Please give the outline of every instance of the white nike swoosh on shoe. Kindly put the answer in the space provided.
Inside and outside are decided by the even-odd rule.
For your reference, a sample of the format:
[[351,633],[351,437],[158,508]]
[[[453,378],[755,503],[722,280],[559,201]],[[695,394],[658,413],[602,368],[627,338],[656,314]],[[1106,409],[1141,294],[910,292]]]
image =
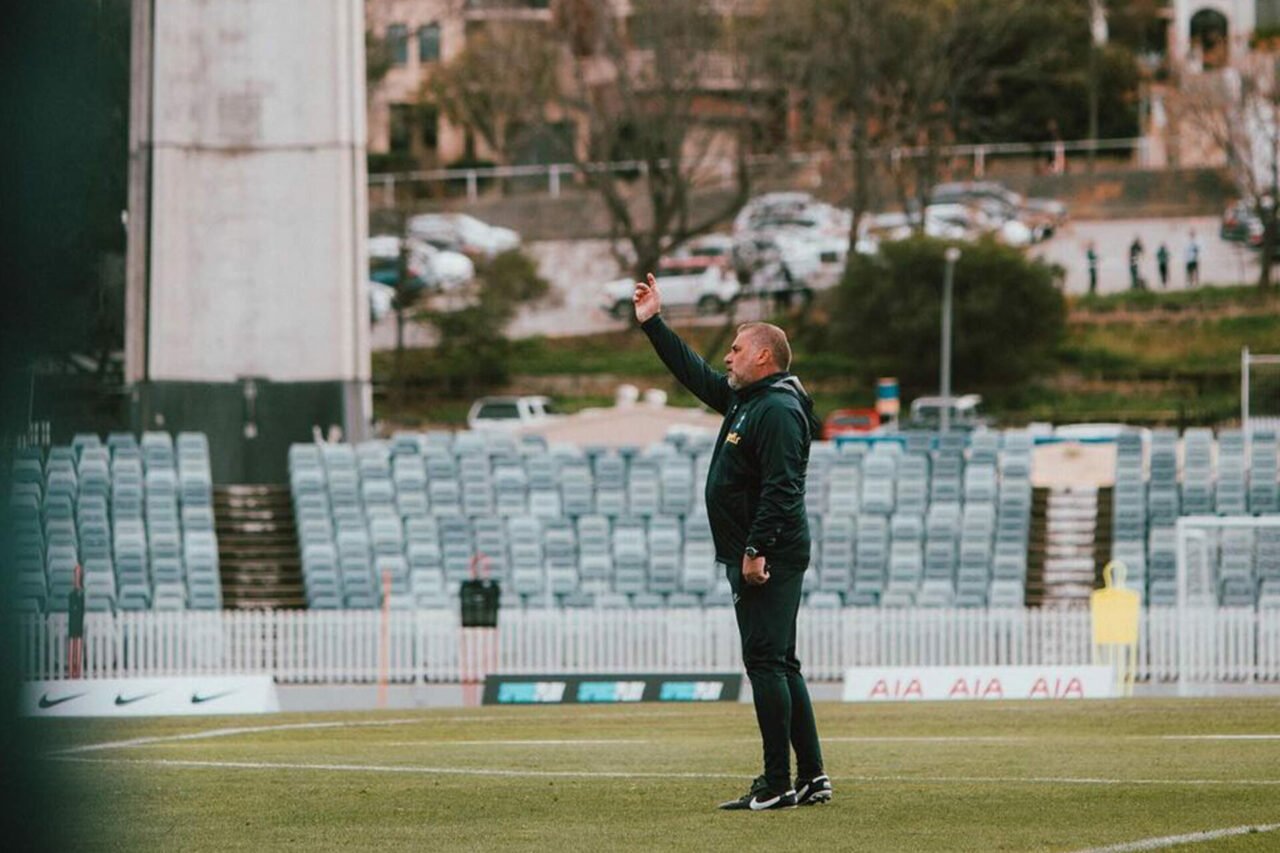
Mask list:
[[753,796],[749,803],[750,810],[765,810],[777,804],[781,799],[781,794],[768,800],[762,801]]

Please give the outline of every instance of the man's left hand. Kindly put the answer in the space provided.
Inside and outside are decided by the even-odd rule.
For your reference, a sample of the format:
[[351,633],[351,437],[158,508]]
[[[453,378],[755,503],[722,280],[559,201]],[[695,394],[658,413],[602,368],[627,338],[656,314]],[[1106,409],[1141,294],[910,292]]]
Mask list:
[[766,583],[770,577],[766,564],[766,559],[763,555],[752,558],[744,555],[742,565],[742,574],[744,582],[750,585],[757,586]]

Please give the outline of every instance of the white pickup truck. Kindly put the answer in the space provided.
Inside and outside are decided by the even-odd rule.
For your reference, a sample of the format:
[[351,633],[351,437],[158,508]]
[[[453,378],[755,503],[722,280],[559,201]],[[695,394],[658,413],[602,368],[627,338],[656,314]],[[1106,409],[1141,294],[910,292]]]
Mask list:
[[468,427],[474,430],[495,429],[503,429],[510,430],[534,424],[543,423],[557,416],[553,409],[550,398],[543,396],[488,396],[476,400],[470,408],[467,418]]
[[[708,266],[702,269],[692,270],[676,265],[662,265],[655,273],[661,296],[663,309],[694,309],[698,314],[708,315],[720,313],[740,296],[741,286],[732,274],[728,274],[719,266]],[[604,285],[604,310],[616,318],[625,320],[633,316],[633,297],[635,281],[632,277],[613,281]]]

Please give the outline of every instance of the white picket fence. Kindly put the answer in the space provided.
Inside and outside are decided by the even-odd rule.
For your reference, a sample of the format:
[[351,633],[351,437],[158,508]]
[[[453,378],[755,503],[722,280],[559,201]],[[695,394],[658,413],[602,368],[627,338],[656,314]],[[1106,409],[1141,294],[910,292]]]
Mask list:
[[[393,611],[385,624],[377,611],[138,612],[87,615],[85,633],[86,677],[271,674],[279,683],[356,683],[377,681],[383,671],[392,683],[473,681],[485,672],[547,673],[739,671],[741,664],[734,616],[728,608],[661,610],[563,610],[504,612],[497,632],[461,628],[455,611]],[[798,654],[810,679],[837,680],[853,665],[1073,665],[1093,662],[1089,615],[1085,610],[923,610],[811,609],[799,614]],[[1138,679],[1196,682],[1280,682],[1280,610],[1203,610],[1179,615],[1176,609],[1151,608],[1143,614]],[[63,678],[66,659],[66,615],[27,617],[18,621],[18,649],[24,672],[31,679]],[[1194,642],[1179,644],[1180,630],[1189,632]]]

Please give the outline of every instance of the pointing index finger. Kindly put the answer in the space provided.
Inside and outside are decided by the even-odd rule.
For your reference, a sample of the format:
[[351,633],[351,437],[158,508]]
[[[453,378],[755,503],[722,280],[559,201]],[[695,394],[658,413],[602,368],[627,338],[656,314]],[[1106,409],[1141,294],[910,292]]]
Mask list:
[[654,274],[650,272],[647,275],[647,282],[649,287],[652,288],[656,287],[656,280]]

